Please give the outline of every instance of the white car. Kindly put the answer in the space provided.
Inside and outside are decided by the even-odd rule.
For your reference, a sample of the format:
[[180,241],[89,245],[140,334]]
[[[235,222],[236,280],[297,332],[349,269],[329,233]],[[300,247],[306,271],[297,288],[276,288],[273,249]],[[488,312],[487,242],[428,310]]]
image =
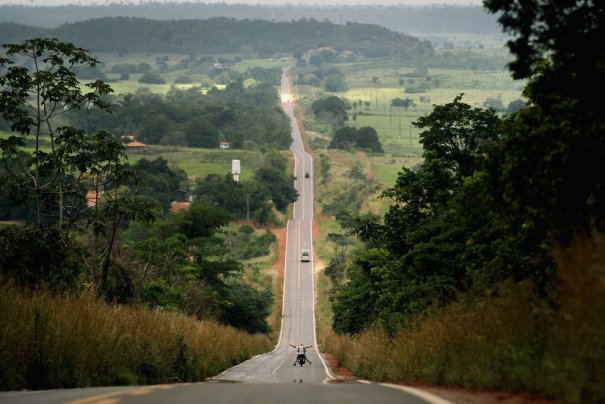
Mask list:
[[310,262],[310,251],[308,250],[302,250],[301,255],[301,261],[304,262]]

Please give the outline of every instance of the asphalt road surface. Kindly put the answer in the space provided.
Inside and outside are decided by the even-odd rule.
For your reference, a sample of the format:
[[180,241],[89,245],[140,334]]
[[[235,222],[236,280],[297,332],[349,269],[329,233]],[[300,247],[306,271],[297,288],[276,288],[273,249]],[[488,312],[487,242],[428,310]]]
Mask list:
[[[357,381],[342,383],[334,383],[333,376],[316,350],[314,311],[313,243],[312,236],[313,206],[313,166],[311,156],[305,152],[298,126],[293,114],[292,97],[287,76],[288,69],[284,69],[281,87],[281,98],[284,111],[291,119],[293,141],[291,149],[295,159],[295,186],[299,194],[292,217],[287,226],[287,234],[282,327],[279,342],[272,352],[253,358],[226,371],[209,381],[201,383],[130,387],[112,387],[0,393],[0,403],[59,403],[80,404],[139,403],[286,403],[433,403],[444,404],[448,402],[419,390],[406,387]],[[307,357],[313,363],[302,366],[293,366],[296,356],[295,349],[289,346],[301,344],[314,346],[307,351]],[[311,262],[301,262],[300,256],[303,249],[311,250]]]

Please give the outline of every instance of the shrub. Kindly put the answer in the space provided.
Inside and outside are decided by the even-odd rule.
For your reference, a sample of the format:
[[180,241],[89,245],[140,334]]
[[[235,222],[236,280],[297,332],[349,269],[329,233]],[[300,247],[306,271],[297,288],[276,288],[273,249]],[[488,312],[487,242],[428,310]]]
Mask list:
[[78,277],[81,269],[78,263],[73,259],[71,243],[65,238],[59,228],[54,227],[10,226],[0,230],[0,275],[13,280],[21,286],[36,287],[47,284],[52,290],[65,290],[73,288],[77,285]]
[[166,82],[158,73],[152,72],[148,72],[143,74],[139,80],[140,83],[153,84],[165,84]]
[[21,292],[6,282],[0,282],[0,390],[15,390],[37,388],[63,388],[123,384],[166,383],[176,376],[183,381],[200,381],[252,356],[270,349],[271,341],[265,335],[253,335],[210,321],[200,322],[182,314],[150,310],[144,307],[111,306],[97,300],[93,294],[55,296],[42,289],[29,293]]
[[605,324],[603,320],[605,303],[605,235],[597,234],[590,237],[579,238],[570,248],[556,248],[553,253],[557,265],[558,287],[552,291],[551,303],[535,293],[529,282],[516,283],[509,281],[500,284],[497,289],[482,296],[469,294],[461,296],[457,301],[443,308],[435,309],[428,315],[418,319],[413,326],[402,328],[391,334],[377,326],[353,338],[326,333],[321,337],[325,349],[359,377],[375,380],[405,381],[419,381],[476,388],[516,391],[531,391],[565,402],[603,402],[605,398],[605,387],[598,376],[605,372]]
[[174,83],[179,84],[188,84],[192,83],[192,79],[190,77],[183,75],[182,76],[178,76],[174,81]]

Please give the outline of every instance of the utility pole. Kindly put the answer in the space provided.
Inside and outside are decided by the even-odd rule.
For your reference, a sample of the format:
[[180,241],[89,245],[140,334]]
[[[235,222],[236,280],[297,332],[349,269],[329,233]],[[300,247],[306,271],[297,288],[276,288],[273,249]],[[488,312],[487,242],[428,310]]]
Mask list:
[[248,222],[250,221],[249,212],[249,200],[250,194],[246,194],[246,221]]
[[399,134],[400,138],[402,136],[401,131],[401,114],[399,111]]

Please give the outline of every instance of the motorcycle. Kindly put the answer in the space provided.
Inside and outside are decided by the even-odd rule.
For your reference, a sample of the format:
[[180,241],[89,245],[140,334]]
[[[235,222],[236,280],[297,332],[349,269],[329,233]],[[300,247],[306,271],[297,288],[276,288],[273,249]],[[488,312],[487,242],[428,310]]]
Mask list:
[[305,356],[303,355],[298,355],[296,359],[296,363],[297,363],[302,367],[306,362]]

